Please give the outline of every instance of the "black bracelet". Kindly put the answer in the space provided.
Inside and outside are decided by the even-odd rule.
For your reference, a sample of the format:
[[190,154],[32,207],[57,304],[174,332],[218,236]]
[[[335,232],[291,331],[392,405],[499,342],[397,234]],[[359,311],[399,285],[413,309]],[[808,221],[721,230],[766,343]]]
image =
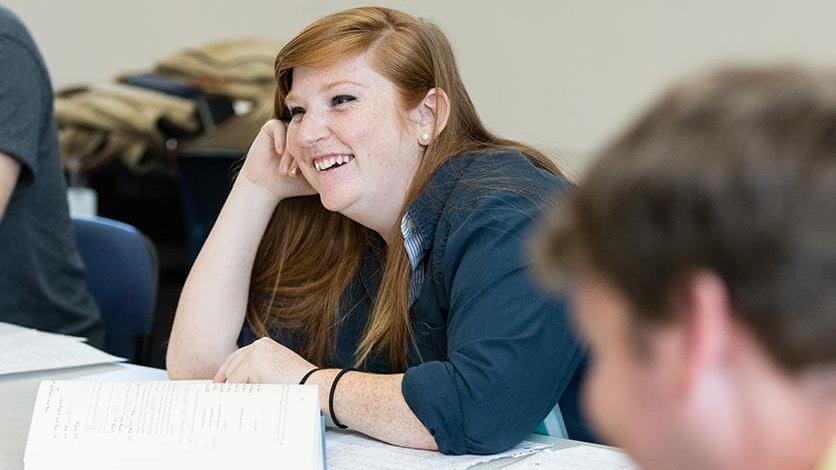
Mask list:
[[309,377],[314,373],[320,370],[322,370],[322,368],[316,367],[307,372],[302,378],[299,382],[299,386],[305,384]]
[[346,373],[350,371],[356,371],[356,369],[350,368],[346,368],[340,370],[336,375],[331,385],[329,396],[329,405],[330,415],[332,419],[333,424],[340,429],[345,429],[349,427],[341,423],[337,420],[334,409],[334,398],[336,386],[341,377]]

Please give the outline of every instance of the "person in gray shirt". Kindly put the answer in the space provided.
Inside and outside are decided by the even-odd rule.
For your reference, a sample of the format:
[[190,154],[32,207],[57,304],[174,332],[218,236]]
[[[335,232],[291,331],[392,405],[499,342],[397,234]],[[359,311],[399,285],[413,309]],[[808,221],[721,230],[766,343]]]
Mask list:
[[60,164],[57,129],[54,117],[52,87],[45,64],[29,32],[12,12],[0,5],[0,321],[12,323],[41,330],[87,337],[92,345],[101,347],[104,343],[104,333],[98,309],[85,284],[85,270],[74,241],[66,199],[66,188]]

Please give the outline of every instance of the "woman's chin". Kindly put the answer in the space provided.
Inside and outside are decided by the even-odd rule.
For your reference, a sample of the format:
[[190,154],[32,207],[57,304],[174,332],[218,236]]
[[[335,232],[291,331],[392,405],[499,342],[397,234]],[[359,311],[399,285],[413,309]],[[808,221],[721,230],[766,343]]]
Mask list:
[[341,212],[348,205],[346,199],[337,195],[325,193],[320,193],[320,200],[324,208],[332,212]]

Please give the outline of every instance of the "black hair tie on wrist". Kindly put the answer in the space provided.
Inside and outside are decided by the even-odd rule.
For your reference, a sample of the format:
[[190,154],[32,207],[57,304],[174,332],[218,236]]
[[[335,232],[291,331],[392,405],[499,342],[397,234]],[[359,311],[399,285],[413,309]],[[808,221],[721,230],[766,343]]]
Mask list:
[[340,370],[335,377],[333,381],[330,389],[329,398],[329,405],[330,415],[333,423],[337,428],[341,429],[345,429],[349,426],[340,423],[336,417],[334,409],[334,397],[337,383],[344,374],[350,371],[356,371],[356,369],[350,368],[346,368]]
[[314,373],[320,370],[322,370],[322,368],[316,367],[307,372],[302,378],[299,382],[299,386],[305,384],[309,377]]

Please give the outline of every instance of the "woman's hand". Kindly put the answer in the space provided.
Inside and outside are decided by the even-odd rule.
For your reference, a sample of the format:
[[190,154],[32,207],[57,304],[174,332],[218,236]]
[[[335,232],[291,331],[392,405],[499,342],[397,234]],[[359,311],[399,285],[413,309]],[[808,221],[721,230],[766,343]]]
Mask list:
[[315,366],[291,350],[279,343],[267,337],[263,337],[249,345],[238,350],[229,355],[212,379],[216,382],[251,383],[266,383],[297,384],[306,373],[315,367]]
[[316,192],[302,175],[294,158],[286,149],[286,128],[283,122],[273,119],[264,124],[251,145],[242,169],[241,175],[251,182],[268,190],[280,200],[291,197],[316,194]]

